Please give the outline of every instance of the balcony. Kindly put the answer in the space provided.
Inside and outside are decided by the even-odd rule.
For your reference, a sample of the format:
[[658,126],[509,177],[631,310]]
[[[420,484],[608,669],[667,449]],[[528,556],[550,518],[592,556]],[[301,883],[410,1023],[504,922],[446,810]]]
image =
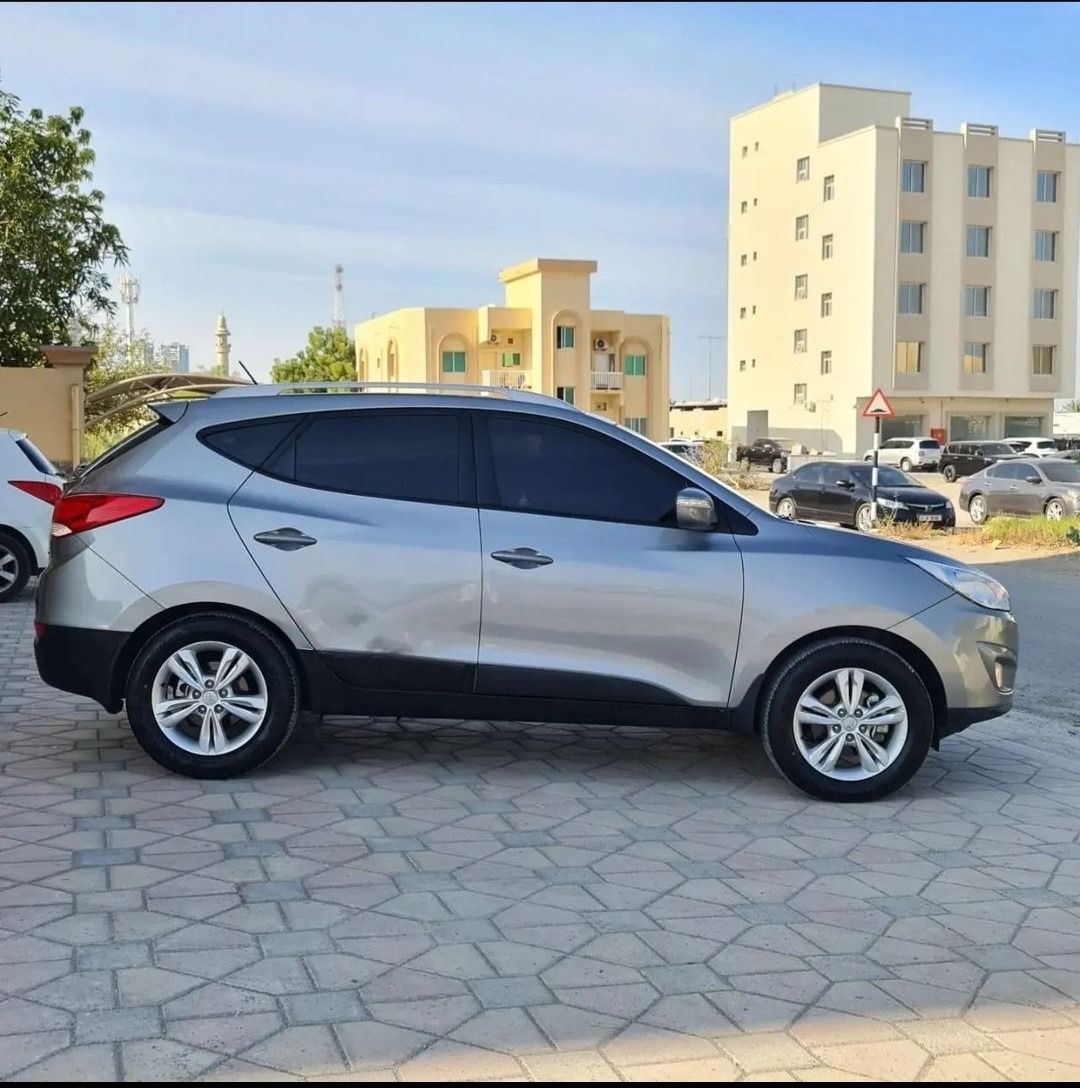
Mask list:
[[617,391],[623,389],[623,371],[592,371],[590,378],[590,389],[596,391]]
[[483,384],[488,386],[515,389],[529,389],[529,372],[525,370],[519,370],[510,368],[482,370],[482,376]]

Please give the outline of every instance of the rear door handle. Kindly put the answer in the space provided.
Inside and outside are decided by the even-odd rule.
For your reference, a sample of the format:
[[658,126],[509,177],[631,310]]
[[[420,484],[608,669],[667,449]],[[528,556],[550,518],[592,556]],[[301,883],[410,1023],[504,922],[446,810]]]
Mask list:
[[510,550],[496,551],[491,554],[491,558],[497,561],[506,563],[518,569],[528,569],[552,564],[554,560],[550,557],[539,553],[533,549],[527,547]]
[[266,531],[255,534],[254,538],[256,542],[277,548],[284,551],[292,551],[316,544],[317,540],[292,527],[284,527],[274,530]]

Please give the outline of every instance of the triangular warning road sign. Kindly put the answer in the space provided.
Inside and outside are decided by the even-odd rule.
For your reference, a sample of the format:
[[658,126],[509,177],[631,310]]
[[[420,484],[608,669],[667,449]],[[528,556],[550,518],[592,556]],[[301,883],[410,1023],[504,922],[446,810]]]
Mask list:
[[891,417],[895,415],[894,410],[880,387],[875,392],[862,412],[863,417],[871,418],[886,417]]

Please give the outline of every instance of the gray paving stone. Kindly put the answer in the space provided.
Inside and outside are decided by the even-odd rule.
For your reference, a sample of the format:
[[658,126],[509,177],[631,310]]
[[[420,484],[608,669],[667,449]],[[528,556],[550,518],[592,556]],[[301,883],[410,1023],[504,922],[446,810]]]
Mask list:
[[161,1033],[160,1017],[157,1008],[126,1008],[109,1010],[79,1012],[76,1016],[75,1039],[80,1043],[110,1042],[158,1037]]
[[354,1022],[368,1019],[368,1015],[354,990],[327,991],[311,994],[297,994],[282,998],[282,1004],[289,1022],[294,1025],[348,1021]]
[[[48,1049],[57,1049],[56,1053],[19,1070],[18,1079],[24,1081],[55,1083],[84,1082],[113,1082],[119,1080],[119,1074],[114,1047],[110,1044],[78,1045],[59,1050],[50,1045]],[[30,1046],[24,1053],[30,1052]]]

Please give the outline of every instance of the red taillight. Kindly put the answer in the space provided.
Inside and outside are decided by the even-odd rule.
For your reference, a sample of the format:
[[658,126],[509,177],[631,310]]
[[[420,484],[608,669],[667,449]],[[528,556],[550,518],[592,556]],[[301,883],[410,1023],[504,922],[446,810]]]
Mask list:
[[53,506],[58,501],[62,494],[62,488],[55,484],[41,481],[11,480],[10,485]]
[[142,514],[158,508],[165,502],[163,498],[137,495],[77,493],[60,497],[54,508],[51,536],[62,537],[97,528]]
[[46,625],[41,623],[35,623],[34,627],[35,633],[35,641],[39,641],[45,633],[46,629]]

